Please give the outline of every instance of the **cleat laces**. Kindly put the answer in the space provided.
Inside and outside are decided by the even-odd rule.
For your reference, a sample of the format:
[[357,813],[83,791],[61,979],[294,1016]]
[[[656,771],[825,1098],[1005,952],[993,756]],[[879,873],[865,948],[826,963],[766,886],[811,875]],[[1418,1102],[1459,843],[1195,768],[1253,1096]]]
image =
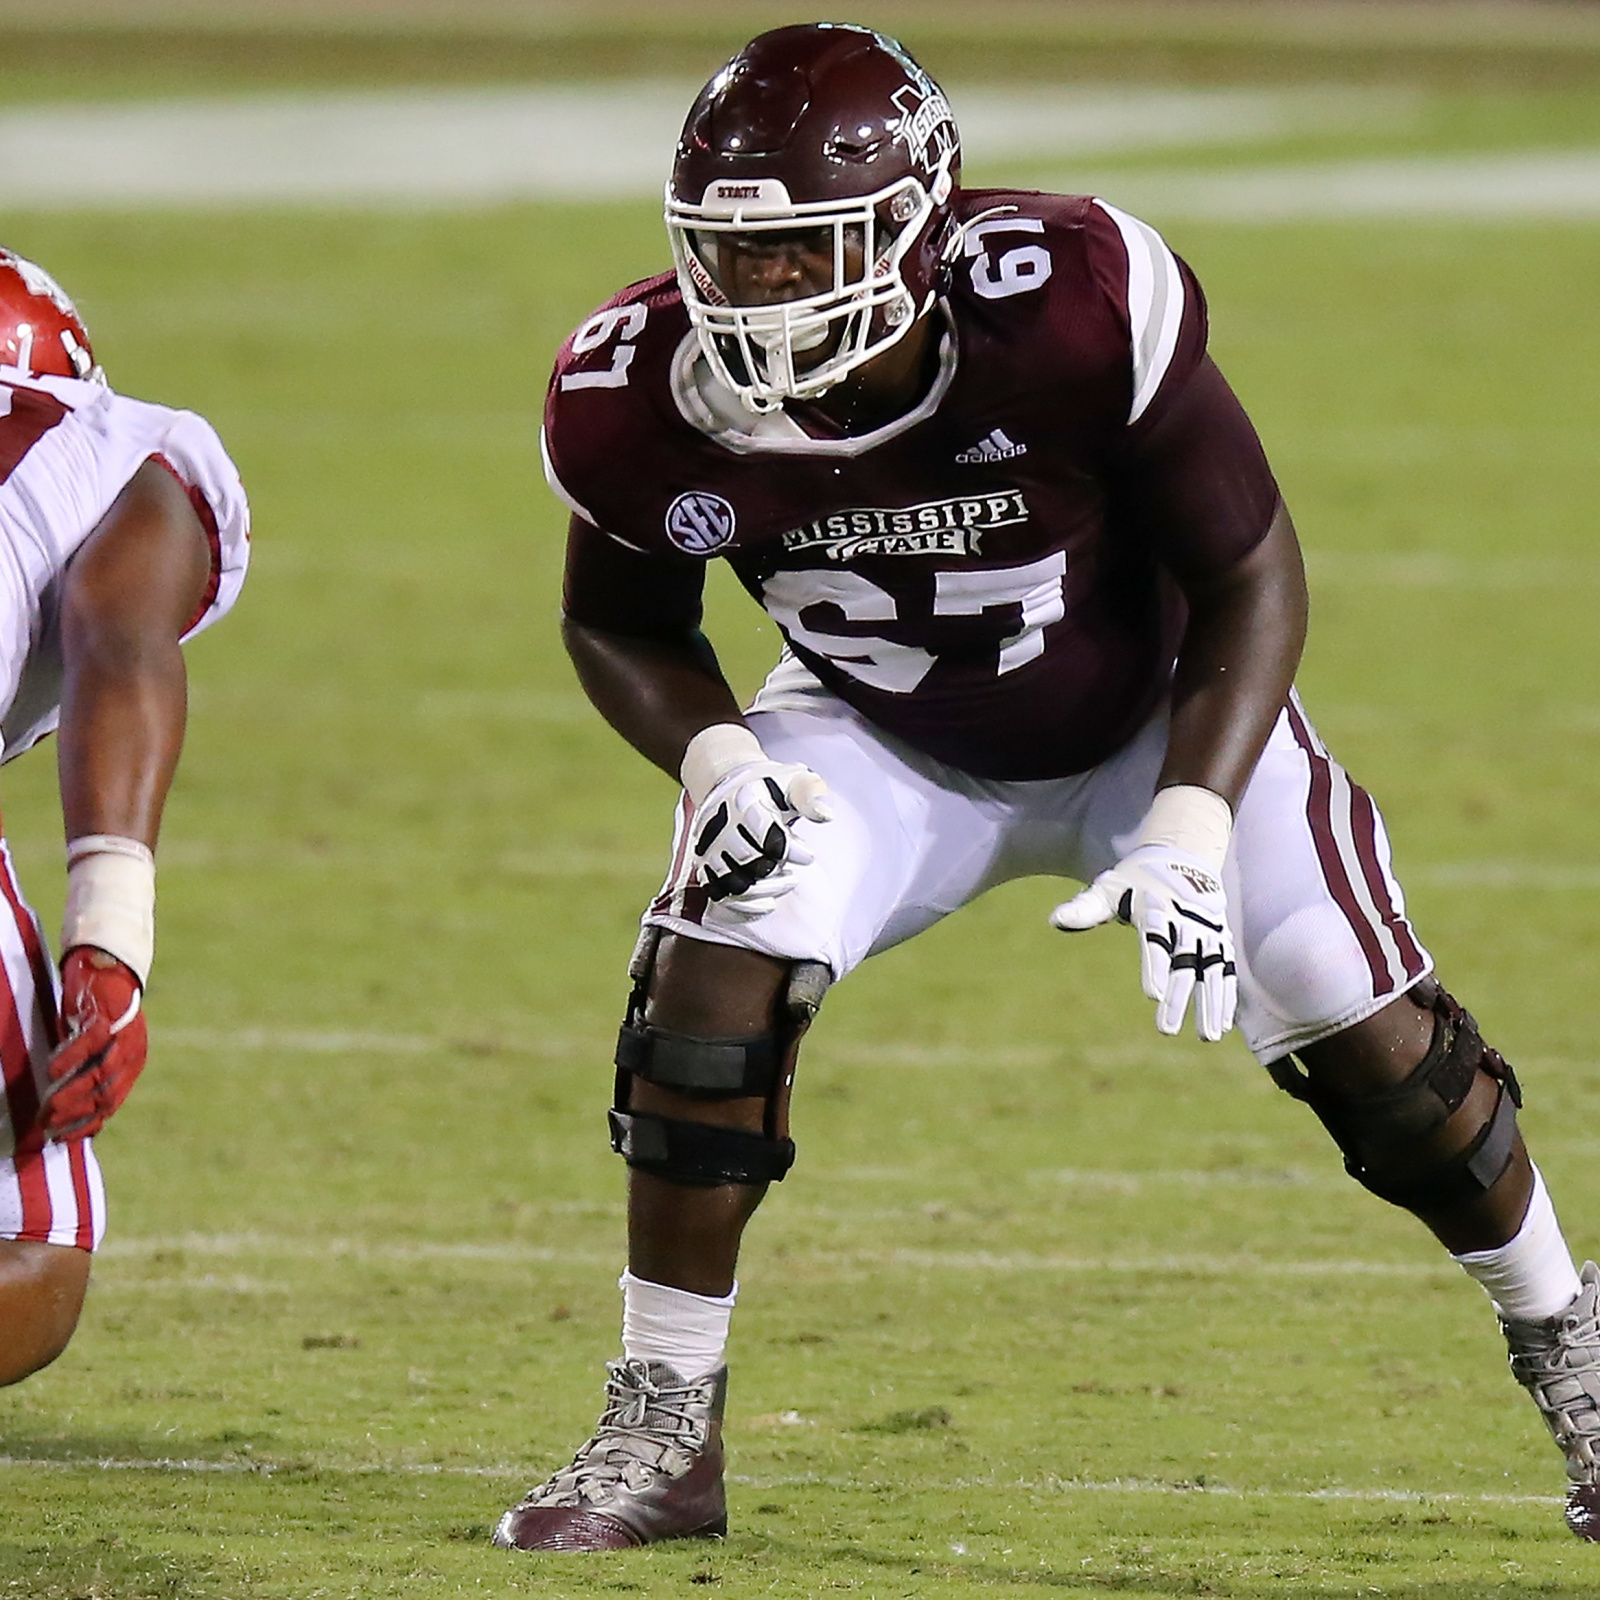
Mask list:
[[707,1444],[718,1383],[717,1372],[690,1383],[665,1364],[625,1359],[607,1364],[606,1405],[594,1435],[579,1449],[572,1462],[526,1496],[517,1509],[602,1505],[615,1499],[619,1489],[638,1495],[662,1478],[674,1479],[684,1475]]
[[1502,1323],[1508,1343],[1512,1373],[1530,1394],[1566,1459],[1568,1476],[1577,1484],[1600,1484],[1600,1272],[1592,1262],[1583,1268],[1581,1293],[1567,1310],[1544,1322]]

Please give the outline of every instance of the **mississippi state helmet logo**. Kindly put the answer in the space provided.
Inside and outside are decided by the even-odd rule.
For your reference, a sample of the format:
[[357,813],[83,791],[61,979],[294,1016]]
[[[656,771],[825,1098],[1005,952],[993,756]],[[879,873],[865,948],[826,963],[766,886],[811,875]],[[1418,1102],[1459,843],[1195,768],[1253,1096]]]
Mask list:
[[696,491],[679,495],[668,509],[665,520],[666,532],[674,545],[689,555],[707,556],[733,542],[736,528],[736,514],[730,502],[721,496],[710,492]]
[[931,190],[936,204],[943,204],[954,186],[948,169],[959,157],[959,136],[950,105],[941,90],[919,70],[914,80],[895,91],[891,98],[900,116],[890,125],[893,136],[905,149],[910,160],[929,175]]

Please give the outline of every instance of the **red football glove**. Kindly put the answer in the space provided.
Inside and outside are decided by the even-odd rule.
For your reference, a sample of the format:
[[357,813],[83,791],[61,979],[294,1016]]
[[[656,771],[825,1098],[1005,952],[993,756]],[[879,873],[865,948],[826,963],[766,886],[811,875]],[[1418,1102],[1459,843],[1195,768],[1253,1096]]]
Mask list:
[[84,1138],[96,1134],[129,1093],[147,1058],[147,1029],[140,1007],[141,987],[138,978],[125,964],[96,947],[78,946],[67,953],[62,964],[62,1028],[65,1041],[57,1047],[48,1064],[49,1083],[41,1101],[39,1125],[48,1139]]

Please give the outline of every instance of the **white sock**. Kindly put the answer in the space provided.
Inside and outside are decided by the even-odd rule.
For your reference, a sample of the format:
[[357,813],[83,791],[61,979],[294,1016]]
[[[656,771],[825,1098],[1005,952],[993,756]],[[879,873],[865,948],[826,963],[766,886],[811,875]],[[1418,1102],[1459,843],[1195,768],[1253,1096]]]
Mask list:
[[1514,1239],[1497,1249],[1453,1256],[1466,1272],[1485,1288],[1499,1316],[1508,1321],[1540,1321],[1554,1316],[1569,1306],[1581,1290],[1581,1284],[1540,1171],[1534,1166],[1532,1193],[1526,1214]]
[[700,1378],[722,1366],[738,1285],[725,1297],[710,1297],[643,1280],[626,1270],[618,1282],[624,1297],[622,1340],[625,1358],[666,1363],[688,1382]]

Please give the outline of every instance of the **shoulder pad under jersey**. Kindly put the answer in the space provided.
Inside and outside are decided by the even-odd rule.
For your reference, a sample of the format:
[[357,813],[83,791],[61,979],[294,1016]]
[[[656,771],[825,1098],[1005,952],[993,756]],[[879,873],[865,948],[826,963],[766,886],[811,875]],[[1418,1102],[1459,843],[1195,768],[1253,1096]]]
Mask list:
[[1027,317],[1026,335],[1040,363],[1075,375],[1115,371],[1127,395],[1123,423],[1139,422],[1166,391],[1179,385],[1199,362],[1206,345],[1206,307],[1195,278],[1153,228],[1100,199],[1015,190],[976,190],[963,193],[958,253],[952,273],[952,299]]
[[690,329],[673,273],[665,273],[633,285],[603,304],[574,331],[558,354],[547,392],[541,445],[546,475],[553,490],[578,514],[595,525],[620,534],[628,525],[628,485],[663,466],[657,459],[687,427],[670,395],[671,361]]

